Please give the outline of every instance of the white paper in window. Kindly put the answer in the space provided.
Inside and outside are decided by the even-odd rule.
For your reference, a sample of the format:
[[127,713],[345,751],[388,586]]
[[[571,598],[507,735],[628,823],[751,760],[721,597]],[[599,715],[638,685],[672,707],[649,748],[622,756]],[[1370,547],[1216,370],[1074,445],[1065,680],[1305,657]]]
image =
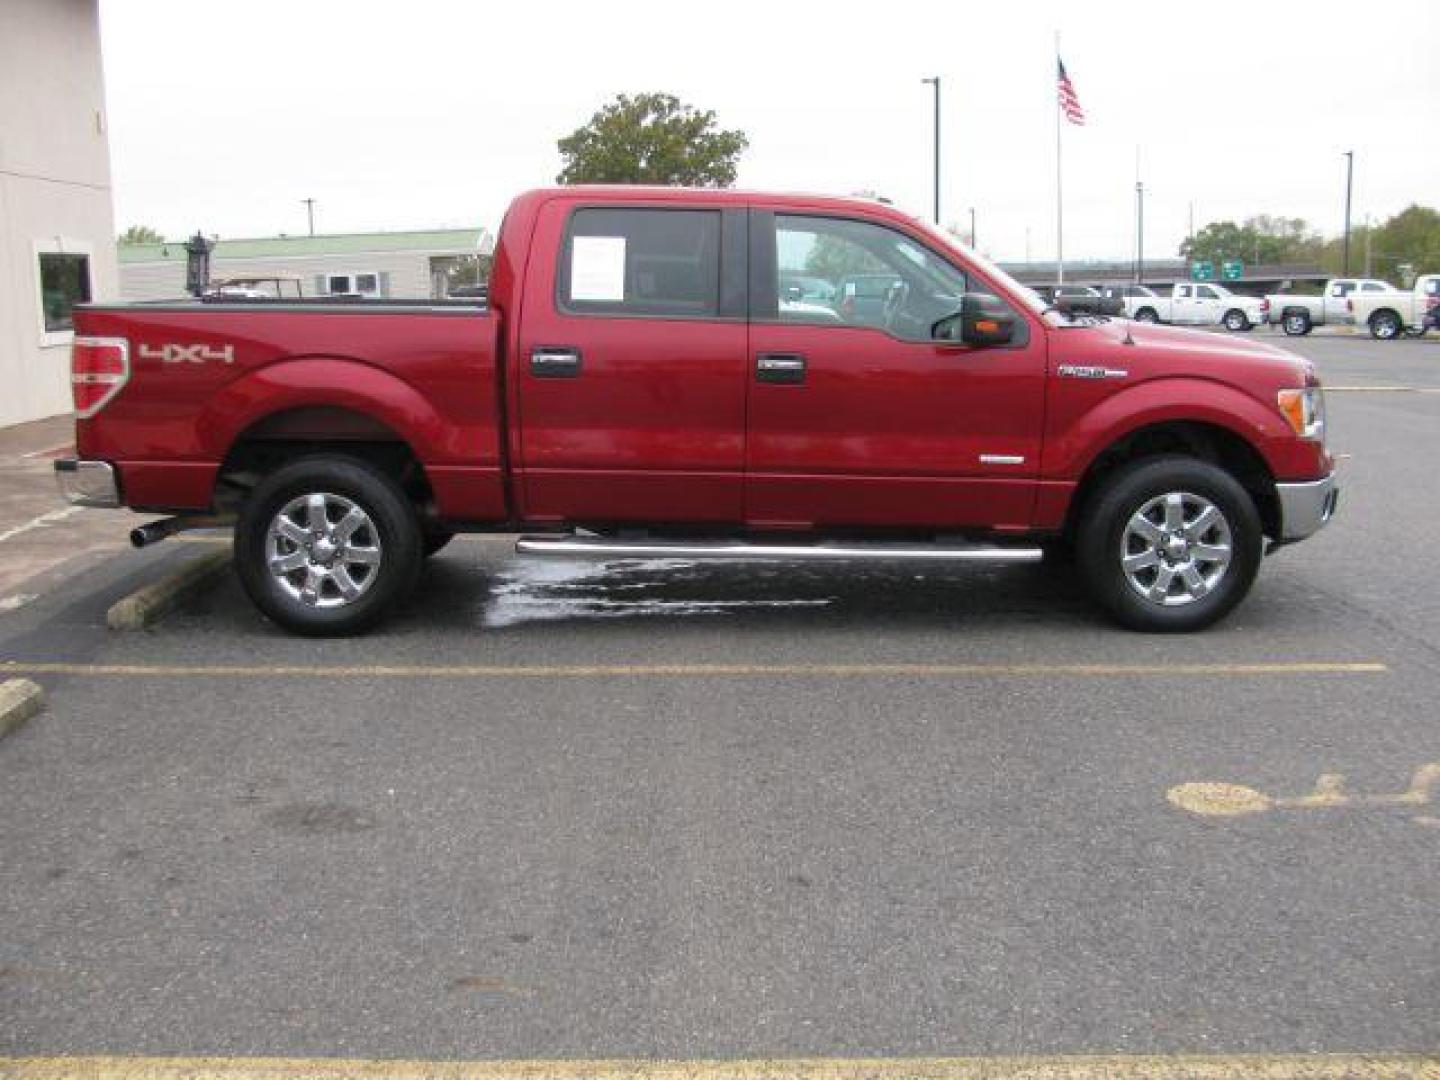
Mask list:
[[626,242],[625,237],[577,236],[572,238],[572,258],[570,285],[571,301],[624,302]]

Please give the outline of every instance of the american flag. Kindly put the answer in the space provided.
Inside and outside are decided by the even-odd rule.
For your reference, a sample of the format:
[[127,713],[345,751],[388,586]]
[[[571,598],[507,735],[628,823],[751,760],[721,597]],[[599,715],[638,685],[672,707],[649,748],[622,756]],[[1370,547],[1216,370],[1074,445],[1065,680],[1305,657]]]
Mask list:
[[1083,126],[1085,122],[1085,115],[1073,85],[1067,73],[1062,60],[1057,56],[1058,78],[1058,102],[1060,108],[1070,122],[1079,126]]

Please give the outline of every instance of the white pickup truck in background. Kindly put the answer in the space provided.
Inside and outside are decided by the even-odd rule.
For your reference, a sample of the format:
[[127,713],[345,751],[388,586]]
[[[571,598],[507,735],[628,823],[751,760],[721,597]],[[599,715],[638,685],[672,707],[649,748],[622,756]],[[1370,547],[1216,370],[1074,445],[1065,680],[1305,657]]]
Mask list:
[[1174,284],[1170,296],[1163,296],[1147,288],[1130,290],[1124,301],[1127,316],[1137,321],[1171,323],[1182,325],[1222,325],[1230,331],[1250,330],[1266,321],[1266,304],[1262,298],[1234,294],[1223,286],[1211,283],[1197,282]]
[[1398,292],[1389,283],[1376,279],[1343,278],[1327,281],[1320,295],[1273,294],[1265,298],[1269,303],[1269,321],[1279,323],[1286,334],[1292,336],[1306,336],[1315,326],[1353,323],[1354,319],[1348,301],[1352,295],[1391,294]]
[[1440,309],[1440,274],[1426,274],[1417,278],[1412,290],[1408,292],[1397,291],[1386,293],[1363,291],[1352,292],[1347,301],[1350,316],[1357,325],[1367,326],[1372,337],[1381,340],[1391,340],[1404,335],[1421,336],[1434,321]]

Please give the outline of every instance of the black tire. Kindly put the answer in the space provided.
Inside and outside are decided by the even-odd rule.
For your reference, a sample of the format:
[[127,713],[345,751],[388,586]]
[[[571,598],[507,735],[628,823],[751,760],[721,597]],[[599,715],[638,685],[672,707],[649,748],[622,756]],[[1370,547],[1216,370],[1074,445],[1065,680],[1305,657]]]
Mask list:
[[[339,636],[357,633],[375,624],[414,587],[422,562],[422,535],[413,507],[393,480],[361,460],[335,455],[315,455],[292,462],[263,479],[246,502],[235,528],[235,568],[247,593],[261,611],[285,630],[308,636]],[[350,514],[339,513],[347,506],[359,510],[365,522],[328,551],[334,561],[319,564],[310,548],[278,530],[273,544],[286,548],[282,558],[305,560],[289,574],[271,573],[272,525],[281,526],[280,515],[313,495],[318,495],[329,527],[317,527],[313,517],[297,527],[297,516],[289,516],[289,526],[308,540],[338,538]],[[351,589],[359,589],[356,597],[346,600],[330,568],[338,562]],[[358,548],[376,553],[361,562]],[[358,537],[354,552],[347,559],[347,545]],[[293,514],[297,515],[309,508],[302,505]],[[317,588],[310,586],[322,574]]]
[[1287,336],[1304,336],[1309,334],[1313,328],[1313,319],[1307,311],[1301,310],[1283,313],[1281,321],[1284,332]]
[[454,538],[456,534],[450,530],[427,528],[423,530],[422,547],[424,557],[428,558],[436,554],[448,545]]
[[[1226,615],[1245,597],[1254,581],[1262,555],[1263,531],[1253,500],[1235,478],[1218,467],[1194,458],[1169,456],[1140,460],[1114,473],[1084,507],[1079,525],[1077,562],[1090,594],[1119,622],[1130,629],[1151,632],[1181,632],[1205,629]],[[1167,594],[1170,604],[1142,596],[1121,562],[1132,538],[1131,523],[1144,507],[1173,493],[1217,509],[1228,532],[1229,561],[1203,594],[1187,600]],[[1189,594],[1179,570],[1157,564],[1152,586],[1157,588],[1163,568],[1178,585],[1178,593]],[[1215,524],[1195,539],[1211,538],[1206,543],[1220,547]],[[1204,580],[1198,561],[1176,564],[1191,567]]]
[[1236,332],[1250,329],[1250,322],[1241,309],[1231,309],[1225,313],[1222,321],[1227,331]]
[[1403,325],[1399,317],[1395,312],[1387,310],[1381,310],[1372,314],[1369,320],[1369,330],[1372,337],[1377,340],[1394,340],[1402,336],[1404,329]]
[[1158,314],[1154,309],[1147,307],[1138,309],[1135,316],[1135,321],[1151,323],[1158,323]]

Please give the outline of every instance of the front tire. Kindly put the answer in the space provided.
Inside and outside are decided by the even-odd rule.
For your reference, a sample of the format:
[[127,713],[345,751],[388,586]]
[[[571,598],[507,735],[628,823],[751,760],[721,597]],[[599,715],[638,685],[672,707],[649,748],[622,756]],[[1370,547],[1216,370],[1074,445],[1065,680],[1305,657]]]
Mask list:
[[1115,473],[1089,502],[1081,519],[1077,552],[1079,567],[1091,594],[1121,625],[1143,632],[1178,632],[1200,630],[1223,618],[1245,597],[1254,581],[1262,555],[1263,529],[1252,498],[1232,475],[1215,466],[1192,458],[1168,456],[1137,461]]
[[242,584],[255,605],[276,624],[293,633],[315,636],[338,636],[356,633],[376,624],[414,586],[422,561],[422,536],[413,508],[395,481],[364,462],[335,454],[298,459],[264,478],[246,502],[235,530],[235,565]]

